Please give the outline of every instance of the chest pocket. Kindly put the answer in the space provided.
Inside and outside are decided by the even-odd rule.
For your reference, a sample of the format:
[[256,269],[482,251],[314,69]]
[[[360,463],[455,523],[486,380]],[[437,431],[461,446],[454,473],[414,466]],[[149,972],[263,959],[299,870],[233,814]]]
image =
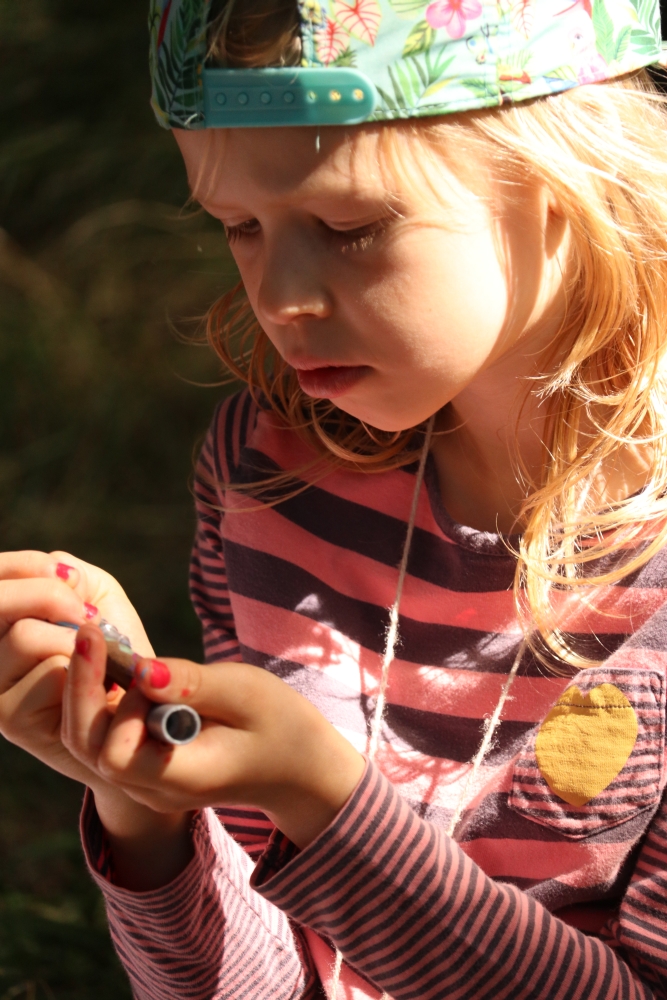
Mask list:
[[512,809],[531,820],[554,829],[567,838],[581,839],[622,823],[644,811],[655,807],[660,798],[665,732],[665,686],[663,674],[646,670],[591,668],[580,673],[566,689],[517,758],[514,768],[509,804]]

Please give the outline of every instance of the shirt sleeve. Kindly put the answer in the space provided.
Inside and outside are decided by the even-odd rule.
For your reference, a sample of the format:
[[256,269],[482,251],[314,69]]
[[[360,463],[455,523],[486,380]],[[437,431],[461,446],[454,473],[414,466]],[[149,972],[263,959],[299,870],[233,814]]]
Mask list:
[[220,527],[224,500],[216,486],[214,454],[210,434],[204,443],[197,465],[194,488],[197,520],[197,526],[190,567],[190,596],[196,612],[202,624],[205,659],[208,663],[226,660],[240,660],[241,656],[229,599],[225,561]]
[[221,527],[225,508],[225,485],[236,464],[248,423],[248,417],[241,421],[240,416],[248,407],[248,393],[244,392],[223,401],[217,409],[201,450],[195,471],[194,490],[197,520],[197,526],[190,567],[190,597],[202,625],[205,659],[207,663],[232,660],[241,661],[241,655],[230,602]]
[[220,823],[213,810],[207,808],[197,815],[193,827],[194,857],[184,871],[166,887],[147,892],[134,892],[114,885],[104,831],[88,791],[82,816],[82,836],[86,858],[94,879],[104,895],[112,940],[128,975],[136,1000],[314,1000],[322,995],[320,983],[300,930],[293,927],[284,913],[249,887],[252,861]]
[[526,1000],[644,1000],[667,997],[667,816],[664,803],[641,850],[634,877],[617,917],[606,926],[602,939],[585,934],[549,913],[540,903],[513,886],[493,881],[440,829],[420,819],[373,764],[368,764],[360,784],[332,824],[302,852],[296,852],[277,832],[252,875],[251,886],[297,922],[334,941],[349,964],[395,1000],[498,1000],[505,997]]

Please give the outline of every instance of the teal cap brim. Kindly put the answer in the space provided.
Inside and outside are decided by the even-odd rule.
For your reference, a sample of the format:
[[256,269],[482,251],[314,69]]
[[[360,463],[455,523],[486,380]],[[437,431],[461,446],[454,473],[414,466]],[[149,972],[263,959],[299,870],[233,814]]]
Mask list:
[[258,70],[203,69],[204,116],[206,127],[240,127],[356,124],[371,118],[377,103],[377,93],[373,84],[366,76],[355,70],[342,68],[322,69],[271,68]]

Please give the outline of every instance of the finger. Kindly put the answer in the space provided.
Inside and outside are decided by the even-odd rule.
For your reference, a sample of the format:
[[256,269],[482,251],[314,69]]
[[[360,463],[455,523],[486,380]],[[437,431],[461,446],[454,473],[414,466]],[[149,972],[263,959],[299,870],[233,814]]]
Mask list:
[[162,772],[172,753],[174,747],[150,739],[144,722],[152,704],[136,686],[127,692],[118,706],[108,730],[104,744],[98,759],[99,770],[108,780],[138,787],[144,786]]
[[42,739],[50,739],[59,730],[61,713],[62,692],[64,687],[68,660],[61,656],[55,656],[43,662],[0,697],[0,730],[5,737],[18,745],[33,746]]
[[106,572],[65,551],[55,550],[48,554],[48,558],[52,560],[56,566],[69,567],[73,570],[72,577],[74,587],[85,600],[90,597],[95,598],[100,590],[100,581],[114,580]]
[[75,588],[79,582],[80,574],[78,568],[74,565],[72,560],[63,553],[63,558],[55,558],[55,554],[49,554],[34,550],[23,550],[17,551],[0,553],[0,580],[43,577],[48,578],[56,578],[68,583],[70,587]]
[[[104,570],[62,550],[49,553],[51,557],[61,563],[71,563],[77,570],[80,579],[75,589],[80,597],[100,609],[101,616],[115,625],[121,633],[129,636],[133,648],[145,655],[152,655],[152,647],[137,613],[117,580]],[[94,618],[95,623],[100,619]]]
[[64,628],[31,618],[23,618],[13,624],[0,642],[0,695],[9,689],[38,664],[54,656],[60,655],[68,661],[73,652],[76,633],[73,629]]
[[[119,705],[98,758],[98,772],[107,782],[120,786],[131,797],[157,811],[179,810],[199,807],[202,793],[195,783],[193,790],[189,788],[193,767],[200,776],[201,782],[210,791],[208,787],[213,762],[219,758],[222,748],[218,740],[213,747],[208,746],[204,755],[200,749],[185,760],[181,759],[174,771],[172,758],[183,749],[156,741],[149,737],[144,721],[151,704],[135,686],[126,693]],[[218,731],[222,728],[209,723]],[[213,794],[210,801],[217,800]]]
[[68,753],[61,740],[62,700],[66,680],[68,659],[61,656],[54,656],[38,665],[30,674],[20,680],[13,688],[0,698],[0,731],[8,740],[67,776],[89,785],[94,776],[92,772]]
[[204,805],[219,804],[224,796],[220,786],[232,788],[235,801],[243,802],[243,779],[252,736],[245,731],[204,721],[200,735],[193,743],[181,746],[164,744],[149,737],[145,724],[145,718],[151,704],[136,687],[127,692],[117,711],[98,759],[99,772],[109,783],[120,785],[130,796],[159,811],[196,809]]
[[[135,667],[135,679],[140,690],[152,701],[163,703],[187,703],[206,717],[211,718],[233,727],[244,728],[251,725],[257,714],[257,697],[263,697],[258,691],[257,674],[261,674],[263,678],[273,676],[264,671],[246,664],[232,662],[206,666],[199,665],[190,661],[170,658],[162,660],[140,659]],[[283,683],[274,679],[279,686]]]
[[53,622],[65,621],[80,625],[88,621],[97,621],[99,617],[98,609],[82,600],[69,586],[57,579],[9,579],[0,581],[0,635],[4,635],[13,624],[23,618],[35,618]]
[[99,629],[91,626],[84,626],[78,631],[74,652],[70,661],[63,698],[63,715],[61,732],[63,743],[76,758],[96,770],[98,756],[112,718],[108,708],[107,694],[104,685],[106,661],[106,643]]

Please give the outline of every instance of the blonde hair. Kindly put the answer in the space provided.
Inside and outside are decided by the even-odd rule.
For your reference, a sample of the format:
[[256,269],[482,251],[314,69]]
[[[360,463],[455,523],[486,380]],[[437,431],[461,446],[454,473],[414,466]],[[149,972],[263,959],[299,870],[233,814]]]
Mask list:
[[[588,666],[592,661],[578,654],[559,620],[567,609],[567,594],[589,600],[643,566],[667,541],[667,388],[665,362],[667,310],[667,166],[665,105],[645,71],[630,78],[577,88],[565,94],[478,118],[472,128],[519,166],[524,165],[553,192],[570,226],[574,271],[570,278],[567,329],[569,349],[539,391],[550,399],[550,438],[545,443],[545,477],[525,503],[521,513],[524,528],[519,548],[515,595],[528,625],[532,621],[547,649],[575,667]],[[627,449],[640,450],[647,464],[643,490],[615,502],[602,501],[595,482],[603,469],[620,460]]]
[[[528,641],[538,656],[579,667],[596,663],[578,650],[567,630],[568,608],[578,609],[645,564],[667,540],[667,404],[665,361],[667,298],[667,110],[647,72],[609,82],[578,87],[547,98],[462,115],[395,122],[381,127],[381,151],[391,169],[402,169],[408,151],[416,164],[445,159],[455,169],[469,151],[485,159],[510,188],[517,177],[542,182],[554,195],[570,228],[572,272],[567,279],[568,310],[559,341],[564,347],[555,366],[533,389],[549,404],[543,479],[534,485],[517,519],[523,530],[516,553],[515,601]],[[319,457],[320,473],[334,467],[381,473],[416,460],[423,440],[424,426],[391,433],[370,428],[325,400],[314,400],[301,392],[295,372],[284,363],[256,321],[240,285],[214,305],[208,315],[208,340],[233,375],[248,384],[255,398],[301,435]],[[647,466],[644,489],[617,501],[601,498],[596,482],[603,471],[631,449],[640,452]],[[300,470],[291,470],[272,479],[273,486],[285,486]],[[262,492],[268,483],[234,487]],[[613,615],[613,600],[600,603]]]

